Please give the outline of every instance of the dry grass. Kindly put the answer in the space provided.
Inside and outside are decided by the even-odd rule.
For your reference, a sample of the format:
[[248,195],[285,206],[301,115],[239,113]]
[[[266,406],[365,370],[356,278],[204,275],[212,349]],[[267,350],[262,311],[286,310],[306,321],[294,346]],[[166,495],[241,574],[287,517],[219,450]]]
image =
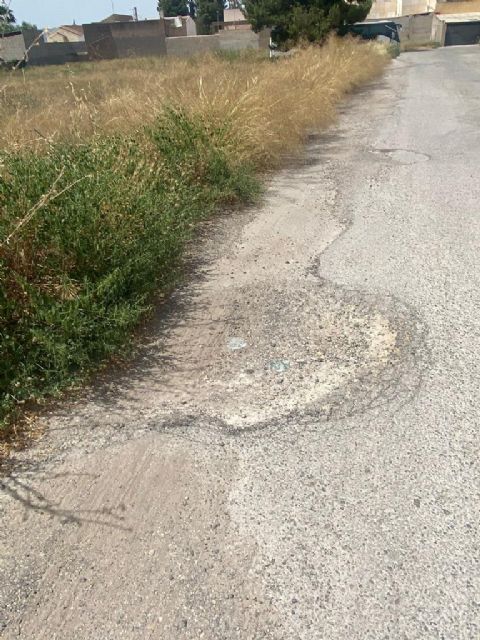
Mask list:
[[64,138],[81,141],[97,132],[130,132],[154,120],[167,103],[185,108],[189,114],[198,114],[210,122],[228,122],[231,127],[230,141],[233,152],[261,165],[276,163],[283,153],[292,151],[301,144],[307,131],[324,127],[331,122],[335,114],[335,106],[346,92],[378,74],[387,63],[388,55],[383,48],[371,43],[364,43],[348,39],[332,39],[323,47],[300,50],[295,56],[274,62],[252,55],[242,56],[236,59],[223,59],[214,55],[193,59],[154,59],[115,61],[56,68],[30,69],[5,78],[0,84],[1,137],[3,146],[8,148],[41,147]]
[[480,0],[467,0],[462,2],[455,2],[437,3],[436,10],[435,8],[436,13],[445,14],[467,13],[474,12],[480,12]]

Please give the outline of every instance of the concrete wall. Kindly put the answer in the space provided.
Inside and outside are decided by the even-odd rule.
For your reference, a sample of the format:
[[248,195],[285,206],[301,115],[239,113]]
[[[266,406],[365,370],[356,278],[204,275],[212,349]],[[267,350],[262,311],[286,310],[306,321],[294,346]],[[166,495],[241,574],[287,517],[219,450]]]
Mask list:
[[157,56],[166,55],[165,25],[163,20],[146,20],[148,21],[130,22],[96,23],[83,25],[86,44],[90,58],[94,60],[130,57]]
[[[432,35],[432,26],[435,14],[433,13],[429,13],[427,14],[420,14],[408,16],[395,17],[390,19],[398,25],[399,29],[400,42],[403,43],[420,44],[427,43],[431,41],[435,41]],[[375,22],[375,20],[368,20],[368,22]]]
[[434,16],[432,24],[432,40],[439,43],[443,46],[445,41],[446,25],[445,21],[438,19],[437,16]]
[[187,30],[187,35],[190,36],[196,36],[197,34],[197,28],[195,20],[193,20],[189,15],[186,20]]
[[259,34],[256,33],[250,30],[223,30],[218,33],[220,44],[220,49],[225,50],[241,50],[249,48],[259,49]]
[[0,61],[6,62],[8,63],[21,61],[24,57],[26,48],[23,33],[11,34],[0,37]]
[[166,54],[165,33],[165,26],[162,20],[150,20],[149,21],[133,22],[120,22],[110,24],[112,34],[116,44],[118,57],[159,56]]
[[170,56],[183,57],[204,53],[210,51],[216,51],[220,49],[220,43],[219,34],[213,35],[188,36],[180,37],[171,37],[166,39],[167,54]]
[[236,51],[248,49],[268,48],[270,34],[270,30],[264,30],[258,34],[249,31],[223,30],[213,35],[186,37],[167,38],[166,42],[167,48],[167,55],[172,56],[183,57],[213,51],[223,50],[230,51]]
[[434,14],[432,13],[399,17],[394,19],[395,23],[402,26],[399,32],[401,44],[402,43],[420,44],[432,41],[432,26]]
[[428,14],[415,15],[409,17],[409,21],[408,38],[411,43],[424,43],[432,41],[432,28],[434,13],[430,13]]
[[84,42],[46,43],[42,42],[32,47],[28,53],[28,64],[40,66],[51,65],[59,65],[87,60],[87,51]]
[[109,23],[92,23],[92,24],[83,24],[86,45],[88,52],[89,58],[93,60],[114,59],[118,57],[116,45],[114,41]]

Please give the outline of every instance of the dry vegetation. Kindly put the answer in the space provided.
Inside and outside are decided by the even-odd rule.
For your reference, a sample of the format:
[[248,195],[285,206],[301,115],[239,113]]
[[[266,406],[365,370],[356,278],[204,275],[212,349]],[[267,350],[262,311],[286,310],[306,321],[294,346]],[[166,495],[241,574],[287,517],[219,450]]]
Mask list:
[[0,148],[0,412],[0,431],[15,423],[15,418],[30,401],[55,394],[78,380],[125,345],[135,325],[148,308],[154,293],[168,291],[175,282],[183,248],[197,221],[213,213],[222,204],[250,200],[259,190],[258,173],[279,164],[284,156],[298,150],[309,131],[327,126],[334,119],[336,106],[347,91],[379,74],[388,62],[388,53],[376,44],[333,39],[321,48],[309,48],[273,62],[254,55],[226,58],[211,56],[187,60],[137,60],[24,71],[2,76],[0,98],[2,141]]
[[273,62],[255,55],[247,55],[230,59],[212,55],[186,60],[154,59],[115,61],[66,67],[29,69],[25,73],[19,72],[0,83],[0,100],[2,139],[3,145],[12,148],[40,146],[66,138],[80,142],[95,133],[129,132],[154,121],[166,103],[183,108],[190,114],[199,114],[206,120],[229,122],[233,136],[231,142],[236,153],[267,163],[300,144],[309,129],[325,127],[334,117],[336,104],[346,92],[379,73],[386,64],[387,56],[383,49],[374,44],[364,44],[350,39],[338,40],[332,39],[323,47],[306,49],[289,58]]

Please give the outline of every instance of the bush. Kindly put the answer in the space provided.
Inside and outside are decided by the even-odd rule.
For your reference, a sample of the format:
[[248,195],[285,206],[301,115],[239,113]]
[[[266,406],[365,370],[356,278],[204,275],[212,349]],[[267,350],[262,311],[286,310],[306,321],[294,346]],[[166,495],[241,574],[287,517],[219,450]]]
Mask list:
[[123,344],[143,313],[147,310],[153,291],[169,289],[175,279],[182,249],[194,222],[210,214],[219,203],[249,200],[258,190],[258,184],[248,167],[231,165],[220,146],[229,127],[207,129],[200,119],[168,107],[153,125],[132,137],[114,136],[95,138],[83,145],[61,144],[52,146],[46,154],[5,152],[0,156],[3,167],[0,183],[0,233],[4,241],[0,248],[0,357],[3,364],[0,376],[0,421],[19,403],[56,392],[89,371],[94,364],[111,355]]

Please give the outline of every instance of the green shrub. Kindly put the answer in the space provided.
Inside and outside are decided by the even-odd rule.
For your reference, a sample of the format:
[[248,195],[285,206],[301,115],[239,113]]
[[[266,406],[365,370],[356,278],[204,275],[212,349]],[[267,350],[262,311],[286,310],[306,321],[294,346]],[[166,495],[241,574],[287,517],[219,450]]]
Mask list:
[[168,290],[177,277],[183,246],[192,233],[193,223],[211,214],[219,204],[248,200],[258,192],[258,184],[249,166],[234,166],[222,149],[228,134],[228,125],[211,126],[179,110],[168,108],[152,126],[131,137],[114,136],[93,138],[84,144],[54,144],[46,154],[5,152],[0,157],[0,356],[2,363],[0,374],[0,423],[5,425],[12,410],[24,402],[57,392],[80,378],[124,345],[139,319],[147,311],[153,292]]

